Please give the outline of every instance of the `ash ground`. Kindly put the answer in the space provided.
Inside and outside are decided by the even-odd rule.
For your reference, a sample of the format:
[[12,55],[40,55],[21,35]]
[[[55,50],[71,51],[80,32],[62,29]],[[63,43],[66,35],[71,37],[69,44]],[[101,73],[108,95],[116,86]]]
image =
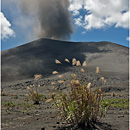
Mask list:
[[[2,130],[66,130],[70,130],[74,129],[64,123],[66,122],[60,121],[57,117],[57,112],[51,102],[47,103],[41,101],[40,105],[33,105],[33,102],[28,98],[26,94],[28,93],[27,86],[35,83],[41,85],[39,92],[49,98],[51,92],[58,93],[59,89],[68,94],[69,89],[67,86],[66,80],[71,78],[70,74],[75,73],[78,75],[78,79],[82,80],[84,84],[92,83],[92,88],[101,88],[103,92],[107,95],[106,98],[128,99],[129,87],[129,48],[118,45],[114,43],[108,42],[69,42],[61,41],[46,39],[43,38],[38,40],[2,52],[2,57],[1,55],[2,63],[1,67],[2,75],[2,85],[3,91],[7,93],[7,96],[2,96]],[[88,130],[128,130],[129,126],[129,113],[128,109],[111,108],[105,118],[105,119],[98,123],[94,126]],[[87,67],[84,73],[79,73],[81,68],[72,66],[71,62],[74,57],[82,63],[85,61],[87,62]],[[53,71],[57,71],[65,76],[62,80],[66,81],[63,85],[57,84],[57,88],[50,85],[52,81],[57,83],[58,79],[57,75],[51,75]],[[36,74],[42,74],[43,78],[35,82],[32,77]],[[55,64],[55,59],[61,60],[62,65]],[[100,74],[95,73],[97,65],[100,67]],[[101,77],[105,78],[106,82],[105,84],[101,81]],[[70,59],[70,64],[65,62],[65,58]],[[4,107],[5,103],[9,103],[9,107]],[[113,92],[116,96],[115,97],[111,96]],[[75,129],[80,130],[80,128],[75,128]]]
[[[39,79],[40,80],[36,81],[33,79],[28,79],[21,81],[13,82],[9,84],[2,84],[3,92],[7,92],[8,96],[2,96],[2,103],[9,102],[13,102],[17,106],[8,108],[2,106],[2,130],[56,130],[71,130],[73,129],[80,130],[80,128],[72,128],[67,124],[63,121],[59,120],[57,116],[57,112],[51,102],[47,103],[46,102],[42,102],[38,105],[33,105],[33,102],[29,99],[28,98],[26,94],[28,93],[27,86],[31,85],[32,84],[38,84],[42,86],[39,88],[39,92],[46,96],[48,98],[50,98],[50,94],[51,92],[58,93],[59,89],[66,93],[70,90],[67,86],[67,79],[71,79],[73,77],[69,76],[74,73],[79,76],[77,78],[82,80],[85,85],[89,82],[93,83],[92,84],[92,88],[102,88],[103,93],[107,93],[112,94],[113,92],[118,95],[114,97],[110,95],[105,96],[105,98],[116,98],[124,99],[128,98],[128,89],[129,91],[128,82],[128,75],[124,74],[105,72],[101,72],[100,74],[96,74],[95,72],[95,68],[89,67],[85,68],[84,67],[85,71],[84,73],[80,73],[80,71],[81,67],[71,67],[68,72],[64,73],[59,73],[65,76],[61,79],[65,81],[65,83],[61,85],[57,83],[57,87],[53,87],[51,84],[52,80],[54,82],[56,82],[59,80],[58,75],[52,75],[45,78]],[[129,128],[129,113],[128,109],[110,108],[110,109],[107,114],[106,117],[99,122],[95,124],[92,128],[89,128],[89,130],[128,130]],[[105,78],[107,82],[106,83],[102,82],[101,77]],[[17,104],[22,104],[20,105]]]

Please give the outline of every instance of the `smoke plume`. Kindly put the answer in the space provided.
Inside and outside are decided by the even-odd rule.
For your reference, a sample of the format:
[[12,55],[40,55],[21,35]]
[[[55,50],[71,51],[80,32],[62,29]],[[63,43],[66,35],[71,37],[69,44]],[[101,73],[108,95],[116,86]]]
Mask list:
[[19,4],[22,11],[22,13],[26,14],[27,15],[33,15],[31,16],[35,19],[32,20],[35,20],[35,26],[32,28],[35,34],[38,38],[44,37],[47,38],[62,39],[66,40],[71,38],[70,37],[73,32],[72,20],[71,15],[68,9],[70,2],[69,4],[69,0],[21,0]]

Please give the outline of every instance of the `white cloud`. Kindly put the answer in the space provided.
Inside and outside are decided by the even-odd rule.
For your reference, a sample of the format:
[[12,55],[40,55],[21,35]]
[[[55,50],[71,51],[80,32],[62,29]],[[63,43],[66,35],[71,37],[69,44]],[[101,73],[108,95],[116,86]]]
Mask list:
[[14,32],[11,28],[11,24],[10,23],[6,18],[2,12],[0,12],[1,20],[1,35],[2,39],[5,39],[11,37],[9,36],[14,36]]
[[84,24],[82,18],[83,20],[83,16],[80,15],[78,18],[74,18],[75,23],[76,25],[84,27],[83,26]]
[[72,11],[73,16],[76,16],[80,14],[79,10],[83,8],[82,7],[84,4],[83,5],[84,1],[85,0],[69,0],[70,2],[69,10]]
[[120,20],[119,21],[116,25],[116,27],[120,27],[127,28],[129,27],[129,22],[128,24],[129,18],[129,12],[127,12],[125,13],[120,16]]
[[[70,6],[69,10],[72,12],[73,16],[73,17],[82,15],[80,14],[80,10],[84,10],[85,13],[86,11],[84,18],[80,19],[80,23],[82,23],[83,24],[79,24],[79,17],[74,18],[75,24],[79,26],[81,26],[87,30],[93,29],[94,28],[98,29],[103,28],[109,26],[114,26],[116,28],[120,27],[124,28],[128,28],[129,14],[129,0],[106,0],[108,1],[102,0],[70,0]],[[75,12],[79,12],[79,13],[75,13]]]
[[76,16],[80,14],[81,13],[77,10],[74,10],[73,12],[73,16]]
[[72,11],[78,10],[82,9],[82,8],[84,1],[85,0],[70,0],[70,5],[69,10]]
[[130,41],[130,36],[125,39],[129,41]]

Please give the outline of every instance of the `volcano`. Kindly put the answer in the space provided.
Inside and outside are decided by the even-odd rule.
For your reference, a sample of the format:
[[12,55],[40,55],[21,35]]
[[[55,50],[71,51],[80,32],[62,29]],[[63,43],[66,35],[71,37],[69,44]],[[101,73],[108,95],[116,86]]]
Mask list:
[[[108,111],[107,115],[103,121],[98,122],[90,127],[85,129],[97,130],[127,130],[129,127],[129,110],[128,106],[129,98],[129,78],[128,74],[129,58],[128,48],[114,43],[108,42],[68,42],[55,40],[45,39],[41,39],[34,41],[2,52],[2,94],[3,92],[2,101],[2,128],[6,130],[28,130],[32,129],[41,130],[45,129],[48,130],[73,130],[68,123],[68,125],[63,122],[56,116],[59,111],[55,110],[52,102],[49,102],[42,100],[39,105],[34,104],[29,96],[28,86],[30,86],[33,90],[32,86],[38,85],[38,93],[50,100],[50,96],[52,93],[58,94],[59,91],[68,94],[70,90],[68,83],[69,79],[73,79],[72,74],[76,74],[76,79],[80,80],[81,84],[86,85],[91,82],[91,90],[100,88],[99,89],[103,92],[105,101],[111,100],[114,106],[114,107],[111,106],[109,111]],[[88,67],[76,66],[72,65],[72,59],[75,58],[81,62],[82,65],[85,60]],[[42,74],[43,77],[35,81],[34,75],[36,74]],[[60,60],[61,64],[56,64],[55,59]],[[53,71],[58,71],[59,74],[53,75],[52,74]],[[99,72],[101,73],[96,73],[96,68],[99,67]],[[81,127],[73,129],[74,130],[81,130]],[[58,78],[60,73],[63,78]],[[65,61],[66,57],[70,62]],[[84,71],[80,72],[82,68]],[[52,83],[55,84],[57,85],[52,85]]]
[[[68,71],[70,67],[72,66],[66,63],[65,63],[64,59],[67,58],[71,61],[73,57],[82,62],[86,61],[89,68],[99,66],[103,72],[115,73],[119,75],[124,75],[128,77],[128,63],[129,57],[128,48],[114,43],[104,41],[100,42],[68,42],[55,40],[45,39],[43,38],[14,48],[7,50],[3,51],[2,54],[2,83],[9,82],[31,78],[36,74],[42,74],[44,78],[45,77],[52,74],[52,71],[55,70],[64,72],[66,67]],[[61,66],[57,66],[55,63],[55,59],[61,60],[60,61],[64,64]]]

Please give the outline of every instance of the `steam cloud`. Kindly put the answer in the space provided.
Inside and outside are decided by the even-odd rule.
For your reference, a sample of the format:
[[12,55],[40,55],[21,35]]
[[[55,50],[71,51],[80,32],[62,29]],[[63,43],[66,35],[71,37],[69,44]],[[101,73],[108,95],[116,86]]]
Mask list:
[[35,34],[38,38],[44,37],[49,38],[59,39],[63,39],[65,40],[70,39],[70,37],[73,32],[72,20],[71,15],[68,9],[69,5],[70,4],[68,0],[21,0],[19,4],[21,8],[22,12],[23,13],[28,15],[32,15],[35,21],[35,26],[33,26],[33,30]]

